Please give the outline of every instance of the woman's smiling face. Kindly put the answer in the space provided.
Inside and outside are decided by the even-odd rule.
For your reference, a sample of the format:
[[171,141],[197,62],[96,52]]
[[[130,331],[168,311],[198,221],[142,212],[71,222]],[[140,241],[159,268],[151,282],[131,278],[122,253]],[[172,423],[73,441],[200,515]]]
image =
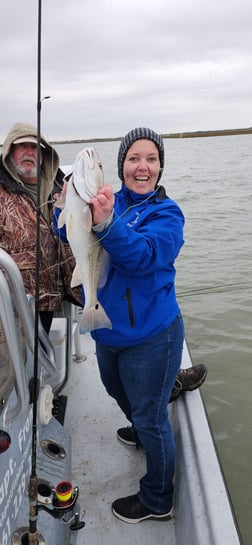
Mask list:
[[153,191],[156,185],[160,171],[160,166],[159,151],[155,144],[151,140],[143,139],[139,139],[132,144],[126,155],[123,167],[124,182],[127,188],[138,194],[145,194]]

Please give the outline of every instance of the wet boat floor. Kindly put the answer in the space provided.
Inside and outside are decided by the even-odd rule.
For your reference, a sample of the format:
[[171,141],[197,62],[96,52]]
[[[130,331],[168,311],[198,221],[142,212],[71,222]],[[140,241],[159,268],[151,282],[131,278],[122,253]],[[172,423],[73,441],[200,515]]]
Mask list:
[[72,362],[71,378],[64,392],[68,397],[65,421],[65,425],[71,434],[72,440],[72,480],[73,486],[79,486],[81,510],[86,527],[78,533],[77,545],[166,545],[176,545],[174,521],[146,521],[136,524],[129,524],[121,521],[112,514],[111,504],[115,499],[136,493],[138,489],[138,482],[145,472],[145,456],[143,452],[120,442],[116,436],[116,429],[128,424],[117,405],[107,394],[100,380],[95,354],[94,343],[89,335],[84,335],[83,340],[84,351],[87,358],[84,362]]

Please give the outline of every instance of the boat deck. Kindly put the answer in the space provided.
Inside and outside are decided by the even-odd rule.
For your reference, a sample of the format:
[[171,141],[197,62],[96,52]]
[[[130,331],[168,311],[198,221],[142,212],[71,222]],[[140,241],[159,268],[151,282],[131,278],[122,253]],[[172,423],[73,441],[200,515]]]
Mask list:
[[94,352],[94,343],[89,335],[84,335],[83,340],[84,351],[87,358],[84,362],[72,362],[71,381],[64,393],[68,394],[68,402],[65,423],[66,428],[71,431],[72,441],[72,482],[74,486],[78,485],[80,489],[80,501],[86,526],[78,534],[77,545],[115,544],[126,545],[162,545],[166,543],[170,545],[176,545],[174,521],[147,521],[137,524],[128,524],[121,521],[112,514],[111,505],[114,499],[138,492],[138,481],[145,472],[145,457],[143,451],[122,444],[116,437],[117,428],[129,424],[116,404],[107,394],[101,382]]
[[[110,545],[162,545],[242,545],[210,431],[199,390],[182,395],[170,407],[170,415],[177,447],[174,505],[175,515],[171,521],[145,521],[139,524],[127,524],[119,520],[112,514],[111,505],[114,499],[137,493],[139,480],[145,472],[145,456],[142,452],[122,444],[116,437],[116,429],[127,424],[116,404],[106,393],[101,383],[95,353],[95,347],[90,335],[80,335],[78,325],[82,310],[72,309],[69,302],[59,316],[54,318],[49,339],[41,326],[39,333],[41,343],[38,347],[40,382],[40,396],[38,404],[37,435],[38,506],[39,510],[38,529],[41,534],[38,545]],[[32,414],[28,383],[33,376],[33,353],[34,333],[33,300],[26,297],[19,269],[5,251],[0,250],[0,263],[7,275],[0,273],[1,317],[3,330],[2,341],[2,355],[4,363],[6,351],[8,356],[7,369],[14,369],[15,381],[9,392],[3,391],[4,402],[1,414],[1,429],[10,433],[11,440],[1,455],[0,544],[7,544],[9,536],[13,545],[27,544],[29,504],[26,483],[30,477]],[[55,484],[70,479],[80,492],[79,500],[81,520],[85,520],[85,528],[78,530],[78,505],[62,510],[56,498]],[[186,341],[183,348],[182,367],[188,367],[192,364]],[[72,338],[74,342],[75,359],[72,353]],[[53,408],[51,392],[55,395]]]

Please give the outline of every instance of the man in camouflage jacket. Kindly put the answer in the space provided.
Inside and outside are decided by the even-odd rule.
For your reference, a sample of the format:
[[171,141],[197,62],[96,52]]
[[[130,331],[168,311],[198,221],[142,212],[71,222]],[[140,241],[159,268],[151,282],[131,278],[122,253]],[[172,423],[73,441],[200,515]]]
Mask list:
[[[35,296],[36,290],[36,232],[37,210],[36,206],[37,178],[37,131],[34,126],[26,123],[17,123],[10,130],[4,142],[0,159],[0,246],[8,252],[18,266],[22,276],[26,293]],[[51,216],[54,194],[61,192],[63,173],[59,168],[59,157],[54,148],[41,135],[41,166],[40,199],[41,208],[40,223],[40,238],[39,309],[42,322],[48,333],[54,311],[60,309],[61,301],[65,298],[78,305],[82,305],[80,288],[70,289],[71,276],[75,265],[69,245],[65,245],[56,238],[51,223]]]

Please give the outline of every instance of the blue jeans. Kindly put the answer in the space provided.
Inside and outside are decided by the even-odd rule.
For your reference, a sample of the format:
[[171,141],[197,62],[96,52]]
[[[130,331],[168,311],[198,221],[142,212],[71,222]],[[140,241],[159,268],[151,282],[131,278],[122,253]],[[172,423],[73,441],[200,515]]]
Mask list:
[[173,434],[168,417],[168,404],[173,386],[181,363],[184,334],[184,326],[180,313],[172,324],[161,333],[136,346],[123,348],[106,346],[96,343],[97,357],[102,381],[109,395],[114,398],[136,431],[146,453],[146,463],[147,471],[140,481],[139,497],[143,505],[158,513],[165,513],[171,509],[173,494],[173,481],[175,462],[175,444]]

